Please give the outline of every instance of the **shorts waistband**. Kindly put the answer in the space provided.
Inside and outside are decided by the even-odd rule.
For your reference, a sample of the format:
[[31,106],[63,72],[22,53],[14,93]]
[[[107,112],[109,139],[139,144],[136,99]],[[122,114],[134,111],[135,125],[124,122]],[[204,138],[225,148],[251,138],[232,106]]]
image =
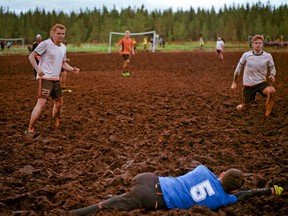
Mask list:
[[157,179],[157,183],[155,185],[155,201],[156,199],[155,204],[155,210],[161,208],[167,208],[167,206],[166,206],[162,191],[159,181],[158,177]]

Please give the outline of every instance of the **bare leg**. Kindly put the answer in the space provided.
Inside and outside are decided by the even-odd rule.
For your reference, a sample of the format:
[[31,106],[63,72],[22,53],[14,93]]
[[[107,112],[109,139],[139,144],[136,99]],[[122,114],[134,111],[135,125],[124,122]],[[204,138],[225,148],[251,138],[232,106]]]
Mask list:
[[46,104],[47,100],[46,98],[38,98],[37,102],[32,112],[29,125],[28,131],[29,133],[33,133],[35,129],[34,127],[35,123],[38,119],[40,116],[42,111]]
[[267,95],[266,106],[265,118],[266,117],[268,117],[271,113],[275,103],[275,95],[276,91],[273,86],[269,86],[267,87],[263,90],[263,94]]
[[223,60],[224,56],[223,58],[223,54],[221,50],[219,55],[221,60]]
[[60,123],[60,116],[61,110],[63,103],[63,97],[59,97],[61,98],[56,98],[58,99],[54,100],[54,104],[52,114],[54,121],[54,125],[56,128],[59,127]]
[[130,59],[126,60],[126,71],[128,71],[128,68],[129,60]]
[[268,94],[266,102],[266,108],[265,117],[268,117],[271,113],[275,103],[275,94]]
[[128,69],[128,67],[129,59],[125,61],[124,62],[123,67],[123,71],[127,71]]
[[127,71],[126,70],[126,61],[124,61],[123,66],[123,72]]
[[60,78],[62,90],[63,89],[67,88],[66,87],[67,73],[67,71],[62,71],[61,74]]

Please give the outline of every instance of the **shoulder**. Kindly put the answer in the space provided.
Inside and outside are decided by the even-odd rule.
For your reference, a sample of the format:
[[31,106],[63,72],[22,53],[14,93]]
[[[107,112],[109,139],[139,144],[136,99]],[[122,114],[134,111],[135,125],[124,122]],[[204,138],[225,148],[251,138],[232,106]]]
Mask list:
[[61,48],[65,48],[66,50],[66,48],[65,44],[61,42]]
[[49,37],[49,39],[43,40],[40,44],[39,42],[38,47],[39,45],[46,46],[54,43],[52,41]]
[[252,55],[254,55],[252,50],[248,51],[247,51],[242,54],[242,57],[246,57]]
[[263,51],[263,55],[267,56],[272,57],[271,53],[269,53],[265,51]]
[[201,164],[202,165],[199,165],[193,170],[198,171],[203,171],[208,172],[206,171],[211,172],[207,167]]

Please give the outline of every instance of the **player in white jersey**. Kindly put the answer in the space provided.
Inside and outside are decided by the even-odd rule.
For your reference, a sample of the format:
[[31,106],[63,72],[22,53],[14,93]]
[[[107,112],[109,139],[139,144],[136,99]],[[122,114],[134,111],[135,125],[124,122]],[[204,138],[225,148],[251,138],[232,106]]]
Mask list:
[[276,91],[274,87],[268,82],[266,77],[269,72],[269,78],[272,83],[275,82],[275,78],[276,72],[275,65],[271,54],[266,52],[262,50],[263,46],[264,38],[260,35],[255,35],[252,39],[252,50],[244,53],[240,59],[234,73],[233,82],[231,86],[232,91],[236,89],[237,85],[236,81],[241,72],[241,71],[244,66],[243,79],[243,99],[242,103],[235,108],[239,111],[242,111],[246,109],[248,104],[252,101],[255,101],[256,94],[257,92],[266,97],[267,97],[265,117],[267,117],[271,114],[273,107],[275,103],[275,95]]
[[[50,34],[51,38],[41,42],[36,48],[29,56],[29,60],[37,72],[37,78],[39,82],[38,93],[38,99],[36,104],[32,112],[29,125],[28,130],[25,131],[26,135],[32,138],[36,138],[39,134],[35,132],[35,123],[41,115],[41,112],[45,106],[48,99],[51,95],[54,102],[53,110],[52,113],[54,121],[54,126],[58,127],[60,123],[60,113],[63,102],[62,93],[62,89],[60,83],[59,76],[61,71],[61,67],[68,71],[71,71],[77,74],[79,73],[80,69],[75,66],[74,68],[69,65],[66,61],[66,46],[62,43],[63,39],[64,41],[66,28],[60,24],[56,24],[51,30]],[[35,58],[38,54],[41,56],[39,64],[37,65]]]
[[221,37],[218,37],[216,44],[216,53],[221,60],[223,60],[224,56],[223,58],[224,46],[224,42]]

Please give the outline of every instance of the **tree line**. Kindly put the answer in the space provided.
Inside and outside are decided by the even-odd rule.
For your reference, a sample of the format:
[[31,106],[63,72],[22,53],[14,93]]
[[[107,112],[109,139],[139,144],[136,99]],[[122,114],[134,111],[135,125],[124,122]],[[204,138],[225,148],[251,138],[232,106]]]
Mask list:
[[132,32],[140,32],[155,31],[167,41],[185,41],[198,40],[201,35],[205,41],[211,41],[216,40],[218,36],[223,36],[226,41],[248,41],[248,35],[263,34],[266,39],[272,41],[279,39],[288,40],[288,7],[286,3],[278,7],[270,5],[270,3],[264,4],[260,2],[250,5],[249,3],[240,5],[233,4],[229,6],[225,5],[216,12],[213,6],[209,9],[199,8],[195,9],[191,6],[189,10],[178,9],[175,13],[172,9],[148,11],[143,4],[140,8],[133,8],[129,7],[119,11],[114,8],[109,11],[107,7],[88,9],[68,13],[42,10],[38,8],[17,14],[2,6],[0,8],[0,38],[25,38],[25,43],[30,43],[35,39],[35,35],[39,33],[46,39],[49,35],[49,29],[56,23],[64,24],[67,28],[67,33],[66,38],[69,43],[77,44],[86,43],[107,43],[110,31],[119,32],[123,32],[128,29]]

